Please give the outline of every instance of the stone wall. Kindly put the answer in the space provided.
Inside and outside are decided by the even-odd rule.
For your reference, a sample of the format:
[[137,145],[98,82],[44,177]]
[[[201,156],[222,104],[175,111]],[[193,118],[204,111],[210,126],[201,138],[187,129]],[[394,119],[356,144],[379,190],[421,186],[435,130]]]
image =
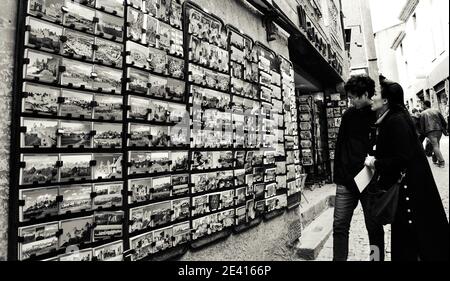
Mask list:
[[6,260],[7,254],[8,207],[9,193],[9,162],[10,140],[11,103],[13,79],[14,56],[15,50],[15,37],[17,6],[17,0],[3,0],[0,12],[0,102],[0,260]]

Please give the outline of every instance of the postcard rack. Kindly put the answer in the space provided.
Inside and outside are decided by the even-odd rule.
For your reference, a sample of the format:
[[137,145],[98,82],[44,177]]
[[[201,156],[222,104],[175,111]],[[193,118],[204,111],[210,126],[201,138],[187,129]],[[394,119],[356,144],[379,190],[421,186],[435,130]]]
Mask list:
[[231,234],[242,231],[276,215],[282,214],[288,205],[290,163],[299,157],[287,143],[294,143],[293,132],[287,129],[297,118],[288,111],[295,108],[295,104],[286,107],[286,95],[292,92],[285,87],[283,61],[272,51],[190,1],[126,0],[31,0],[20,1],[15,79],[14,84],[11,155],[9,260],[59,260],[64,261],[155,260],[168,259]]

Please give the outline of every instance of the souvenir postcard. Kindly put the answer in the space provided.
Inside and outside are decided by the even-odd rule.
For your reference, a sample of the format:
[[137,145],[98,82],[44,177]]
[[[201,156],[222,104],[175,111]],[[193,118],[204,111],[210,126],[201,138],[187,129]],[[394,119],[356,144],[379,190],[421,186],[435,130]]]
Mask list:
[[22,169],[21,176],[21,184],[26,185],[35,183],[39,183],[56,182],[58,178],[58,172],[57,163],[59,159],[57,155],[23,155],[23,161],[25,164],[25,168]]
[[[157,43],[157,39],[159,32],[159,20],[154,17],[149,15],[147,18],[146,38],[146,43],[147,45],[155,47]],[[150,1],[145,1],[147,2],[156,1],[154,0],[148,0]]]
[[84,250],[71,252],[67,254],[63,255],[59,257],[59,261],[64,262],[83,262],[92,261],[92,249],[88,249]]
[[83,117],[89,119],[92,117],[92,103],[94,98],[93,94],[80,92],[76,91],[66,90],[62,90],[61,96],[63,101],[60,105],[60,116]]
[[96,261],[122,261],[123,259],[123,243],[122,241],[118,241],[113,243],[98,247],[93,249],[93,255]]
[[175,171],[183,171],[188,169],[188,152],[173,152],[171,153],[172,165],[172,170]]
[[124,4],[123,0],[96,0],[95,2],[95,6],[97,9],[104,10],[110,13],[116,14],[117,16],[122,17],[124,16]]
[[63,199],[59,206],[59,214],[74,213],[91,210],[92,206],[92,198],[91,200],[92,186],[89,184],[85,185],[67,186],[60,187],[60,194]]
[[128,41],[126,47],[126,49],[129,55],[127,57],[127,63],[137,67],[140,68],[148,68],[149,64],[149,50],[150,49],[145,46],[134,42]]
[[184,73],[185,63],[183,59],[176,58],[171,56],[168,56],[167,58],[168,70],[169,75],[175,78],[182,79],[184,79]]
[[123,56],[122,58],[123,49],[122,44],[114,43],[110,41],[99,38],[97,38],[95,44],[97,46],[97,50],[95,52],[95,60],[104,64],[113,66],[121,68],[123,63]]
[[167,78],[158,76],[151,74],[150,73],[148,87],[148,91],[149,95],[156,97],[165,98],[167,94],[167,86],[168,81]]
[[96,34],[109,39],[116,40],[121,42],[123,39],[124,19],[109,15],[100,11],[96,11],[96,17],[98,18],[98,22],[96,28]]
[[158,34],[159,35],[158,38],[157,43],[158,49],[164,50],[165,51],[169,51],[171,46],[171,31],[172,27],[170,25],[163,22],[161,22],[159,23]]
[[134,261],[140,260],[145,258],[150,255],[153,254],[153,232],[149,232],[132,238],[130,238],[130,246],[132,250],[133,248],[133,253],[131,256],[131,260]]
[[93,209],[97,209],[100,208],[104,209],[112,207],[117,207],[122,206],[122,196],[123,184],[119,182],[120,183],[104,183],[94,184],[93,191],[96,196],[94,197],[93,202]]
[[146,120],[148,119],[149,108],[151,103],[148,99],[131,96],[130,99],[130,103],[129,118],[133,119]]
[[154,231],[154,241],[153,239],[154,247],[154,251],[155,253],[163,251],[168,249],[172,247],[172,240],[173,234],[172,227],[162,229]]
[[196,240],[203,237],[208,235],[210,232],[209,228],[210,218],[209,216],[206,216],[201,218],[193,220],[192,224],[193,226],[193,230],[192,239],[195,240]]
[[63,33],[63,29],[60,27],[31,17],[27,17],[26,24],[30,27],[28,32],[26,33],[25,42],[27,46],[39,48],[45,50],[52,52],[59,53],[61,49],[61,37]]
[[23,91],[25,95],[23,99],[23,111],[27,113],[33,113],[45,115],[56,115],[58,110],[58,98],[60,94],[60,89],[28,83],[24,83],[24,87]]
[[92,89],[93,65],[72,60],[63,59],[63,63],[65,70],[61,75],[61,84],[65,86],[74,87],[79,88]]
[[31,219],[38,219],[56,215],[58,214],[58,203],[57,199],[58,195],[58,187],[46,187],[44,188],[40,188],[24,190],[19,190],[19,198],[25,203],[20,207],[20,211],[19,220],[22,222],[27,221]]
[[130,124],[130,137],[128,145],[131,146],[143,147],[147,146],[151,146],[152,142],[151,127],[150,125],[132,124]]
[[54,120],[36,119],[32,119],[24,118],[22,121],[22,127],[26,128],[26,132],[22,134],[21,147],[27,148],[31,147],[48,148],[52,147],[56,147],[57,143],[57,135],[58,121]]
[[157,17],[162,21],[167,22],[169,21],[170,9],[171,0],[159,0],[159,6],[157,12]]
[[131,38],[131,40],[136,41],[141,41],[142,37],[142,30],[143,32],[145,18],[143,13],[140,11],[129,7],[128,10],[128,18],[127,16],[128,22],[128,32],[127,37]]
[[160,200],[168,198],[171,196],[171,176],[168,176],[164,177],[152,178],[152,190],[151,188],[152,196],[151,200]]
[[190,214],[190,199],[188,198],[183,198],[185,199],[173,200],[173,203],[172,201],[173,209],[174,213],[173,218],[174,221],[183,220],[189,218]]
[[151,154],[148,152],[130,152],[130,165],[131,163],[130,170],[129,174],[144,174],[150,171],[149,167],[151,163]]
[[170,127],[166,126],[151,126],[150,131],[150,141],[151,147],[169,147],[170,145]]
[[93,55],[94,36],[91,36],[80,32],[69,30],[71,29],[65,29],[65,37],[66,39],[63,45],[63,54],[68,56],[72,56],[77,58],[81,58],[87,61],[92,61]]
[[117,212],[96,212],[94,215],[94,220],[95,226],[93,229],[93,241],[107,240],[109,239],[118,238],[122,237],[122,227],[124,218],[124,214],[121,210]]
[[172,208],[170,200],[169,202],[165,202],[153,204],[148,207],[151,209],[151,219],[153,223],[153,227],[155,227],[167,224],[171,222],[172,220]]
[[151,161],[149,167],[150,171],[154,173],[159,173],[166,172],[170,171],[171,167],[171,162],[172,162],[170,158],[169,152],[152,152],[151,155]]
[[203,195],[205,196],[194,197],[193,200],[193,207],[195,208],[192,212],[192,216],[196,216],[205,214],[209,212],[209,195]]
[[61,58],[57,56],[51,54],[39,52],[31,50],[26,50],[26,57],[29,61],[24,70],[25,79],[36,80],[49,83],[54,83],[58,81],[59,67],[61,62]]
[[90,243],[92,239],[93,217],[83,217],[85,218],[80,218],[62,221],[61,224],[61,228],[63,232],[59,240],[59,247],[65,247],[74,246],[82,244]]
[[32,226],[19,228],[18,232],[20,237],[23,237],[23,241],[19,245],[19,260],[24,260],[28,259],[33,256],[37,256],[45,254],[58,249],[59,248],[58,241],[57,233],[59,232],[59,223],[49,223],[47,224],[34,225]]
[[62,8],[64,5],[64,0],[29,0],[28,3],[28,13],[35,16],[40,16],[44,19],[54,22],[62,23],[63,13]]
[[191,231],[189,222],[184,223],[178,224],[173,226],[173,235],[174,239],[173,242],[173,246],[175,247],[182,244],[188,243],[190,240],[190,235]]
[[152,179],[150,178],[143,178],[141,179],[130,180],[129,184],[129,188],[131,192],[131,196],[129,198],[129,204],[143,202],[152,200]]
[[159,0],[146,0],[145,3],[145,8],[146,12],[148,12],[152,17],[156,17],[159,4]]
[[75,148],[80,147],[84,147],[88,148],[92,146],[91,144],[92,136],[92,123],[88,122],[79,122],[61,121],[59,130],[60,136],[60,147],[70,147]]
[[122,177],[122,158],[123,160],[122,154],[94,154],[94,161],[97,163],[94,167],[94,179],[114,179]]
[[64,6],[67,11],[64,17],[64,23],[65,25],[85,32],[94,33],[94,26],[95,10],[91,9],[87,7],[74,2],[70,0],[64,0]]
[[164,51],[153,48],[149,48],[149,57],[148,61],[150,69],[156,73],[165,74],[166,74],[167,70],[166,68],[167,60],[167,53]]
[[150,102],[147,108],[148,114],[148,120],[156,122],[167,122],[169,116],[168,112],[169,106],[167,102],[158,101],[154,100],[150,100]]
[[61,161],[63,165],[60,170],[60,178],[61,182],[75,180],[73,181],[84,180],[90,180],[92,172],[91,171],[91,166],[92,154],[86,154],[84,155],[61,155]]
[[172,0],[171,3],[170,12],[170,16],[169,20],[171,25],[177,28],[181,28],[182,26],[182,2],[180,1],[176,1]]
[[123,98],[120,96],[113,96],[96,94],[94,98],[96,105],[94,109],[94,119],[105,120],[122,120],[123,112],[122,108],[123,106]]
[[[127,90],[129,91],[146,94],[148,90],[149,82],[149,74],[145,71],[133,68],[128,68],[128,77]],[[152,90],[152,88],[149,89]]]

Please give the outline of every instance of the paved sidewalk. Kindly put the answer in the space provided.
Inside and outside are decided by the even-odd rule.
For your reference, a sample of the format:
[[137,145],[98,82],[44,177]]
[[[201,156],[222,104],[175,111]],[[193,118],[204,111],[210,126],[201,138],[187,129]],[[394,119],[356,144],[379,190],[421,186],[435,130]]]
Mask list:
[[[365,226],[363,213],[360,203],[355,211],[350,232],[349,245],[349,261],[369,261],[369,243],[367,233]],[[434,166],[430,159],[430,164],[432,168],[434,176],[440,192],[447,215],[447,219],[449,216],[449,142],[449,137],[444,137],[441,142],[441,147],[444,157],[446,160],[447,165],[445,169],[441,169]],[[333,257],[333,238],[331,236],[326,243],[323,249],[316,260],[319,261],[331,261]],[[385,229],[386,235],[386,260],[390,262],[390,228],[388,225]]]

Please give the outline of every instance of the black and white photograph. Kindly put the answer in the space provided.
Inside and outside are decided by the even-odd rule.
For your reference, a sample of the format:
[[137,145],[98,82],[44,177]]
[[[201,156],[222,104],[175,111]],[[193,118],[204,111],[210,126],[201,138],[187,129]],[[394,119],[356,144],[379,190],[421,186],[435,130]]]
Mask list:
[[60,181],[62,182],[74,180],[74,181],[85,180],[90,180],[92,175],[91,166],[92,154],[81,154],[79,155],[61,155],[61,161],[63,164],[60,170]]
[[128,143],[128,147],[129,146],[135,147],[133,146],[140,147],[151,146],[152,143],[151,126],[147,125],[135,124],[130,124],[130,138]]
[[27,221],[33,219],[37,219],[54,216],[58,214],[58,203],[57,199],[58,195],[58,187],[46,187],[44,188],[39,188],[19,191],[19,198],[25,203],[20,208],[20,221],[22,222]]
[[145,11],[149,13],[152,17],[156,17],[157,16],[157,12],[159,4],[159,0],[146,0],[145,3]]
[[[195,217],[196,216],[205,214],[209,212],[209,197],[208,195],[204,195],[204,196],[195,197],[192,199],[193,205],[192,207],[194,208],[191,213],[191,215]],[[220,201],[220,197],[219,195],[219,199]]]
[[213,193],[208,195],[208,208],[209,212],[213,212],[218,210],[221,209],[221,193]]
[[173,226],[173,235],[174,239],[173,242],[173,246],[176,247],[176,246],[188,243],[190,240],[190,235],[191,231],[189,222],[185,222],[187,223],[181,223]]
[[92,89],[93,75],[93,65],[79,62],[74,60],[63,59],[62,63],[66,70],[61,74],[61,85],[79,88]]
[[25,83],[23,88],[23,92],[27,95],[23,98],[23,111],[26,113],[35,113],[41,115],[56,115],[58,111],[58,98],[60,95],[60,90],[57,88],[48,87],[29,83]]
[[129,190],[131,191],[131,195],[129,198],[129,203],[135,203],[144,202],[152,200],[152,178],[142,178],[144,179],[140,179],[130,180],[129,185]]
[[22,125],[26,130],[22,137],[22,147],[27,148],[34,147],[43,148],[47,148],[56,147],[57,143],[57,135],[58,121],[54,120],[37,119],[33,119],[23,118]]
[[98,247],[93,249],[93,255],[97,262],[98,261],[123,261],[123,243],[122,241],[118,241],[113,243]]
[[92,261],[92,249],[88,249],[86,250],[74,251],[73,253],[69,253],[61,256],[59,257],[59,261],[64,262],[85,262]]
[[180,79],[184,79],[184,71],[185,63],[183,59],[176,58],[171,56],[168,56],[167,59],[168,68],[168,72],[172,77]]
[[131,96],[130,95],[129,103],[130,107],[129,114],[129,118],[132,119],[144,120],[148,120],[148,116],[150,104],[151,104],[150,100],[146,99],[147,98],[142,98]]
[[156,49],[154,48],[149,48],[149,50],[148,63],[151,70],[156,73],[162,74],[166,74],[167,70],[166,68],[167,60],[167,54],[165,51]]
[[129,174],[144,174],[148,172],[150,172],[151,158],[151,153],[147,152],[130,152],[130,162],[131,166],[130,167]]
[[[159,34],[159,20],[152,16],[148,15],[147,18],[146,38],[146,42],[149,46],[156,47],[158,34]],[[153,0],[148,0],[150,1],[145,1],[148,3],[152,1]]]
[[110,13],[115,13],[117,16],[122,17],[124,16],[124,1],[122,0],[96,0],[95,5],[96,3],[95,7],[98,9],[102,9],[102,8],[106,11]]
[[151,209],[151,214],[152,226],[155,227],[161,226],[170,223],[172,220],[172,213],[171,202],[169,201],[165,202],[153,204],[149,206],[150,211]]
[[39,183],[56,182],[58,179],[58,170],[57,163],[59,159],[58,155],[24,155],[22,159],[26,166],[22,169],[21,176],[21,185],[27,185],[35,183]]
[[93,189],[94,194],[96,195],[93,200],[93,210],[100,208],[105,209],[113,207],[117,207],[122,206],[122,198],[123,183],[117,182],[119,183],[102,183],[94,184]]
[[130,219],[129,226],[130,224],[129,232],[131,233],[142,230],[152,227],[151,214],[151,210],[148,204],[147,206],[135,208],[131,208],[130,211]]
[[189,180],[189,176],[187,175],[172,175],[172,184],[173,188],[172,192],[172,196],[177,196],[188,195],[189,193],[189,186],[188,184]]
[[62,8],[64,4],[64,0],[30,0],[28,3],[28,11],[31,15],[40,16],[45,19],[50,21],[62,23],[63,12]]
[[27,17],[26,21],[28,26],[30,26],[29,30],[26,34],[25,44],[28,46],[33,47],[52,52],[59,53],[61,49],[61,37],[63,33],[62,27],[36,19],[32,17]]
[[77,122],[61,121],[59,129],[60,137],[60,147],[67,148],[67,147],[78,148],[80,147],[89,148],[91,147],[92,137],[92,123],[88,122]]
[[97,65],[93,67],[95,75],[92,84],[92,89],[103,92],[108,92],[120,94],[122,85],[122,78],[123,74],[121,70],[118,70],[114,68],[106,67]]
[[140,11],[136,9],[128,7],[128,15],[127,19],[128,25],[128,29],[127,27],[128,32],[127,37],[134,41],[141,41],[142,37],[142,31],[145,26],[144,25],[145,18],[143,13]]
[[24,74],[26,79],[35,80],[42,82],[53,83],[57,82],[58,78],[59,71],[59,67],[61,63],[61,58],[57,56],[51,54],[39,52],[31,50],[26,50],[26,57],[29,61],[24,70]]
[[172,170],[176,172],[183,171],[187,170],[189,165],[188,157],[188,153],[187,151],[185,152],[171,152]]
[[24,260],[28,259],[33,256],[37,256],[45,254],[58,249],[59,247],[57,234],[59,230],[59,223],[49,223],[47,224],[35,225],[27,227],[19,228],[19,236],[23,238],[23,242],[20,243],[19,248],[19,260]]
[[127,64],[129,64],[139,68],[148,68],[149,66],[149,57],[151,54],[146,46],[131,41],[127,41],[126,47],[126,51],[128,52],[127,60]]
[[148,87],[149,79],[149,74],[145,71],[133,68],[128,68],[128,77],[127,90],[133,92],[141,93],[146,94],[148,90],[147,85]]
[[87,32],[92,33],[94,32],[94,26],[95,10],[79,4],[70,0],[65,0],[64,6],[67,11],[64,16],[64,24],[70,27]]
[[165,199],[170,198],[171,194],[171,177],[169,176],[164,176],[166,177],[162,177],[152,178],[152,200],[161,200]]
[[[159,22],[158,31],[158,36],[157,45],[158,49],[163,50],[167,52],[170,50],[171,44],[171,40],[170,35],[171,37],[171,31],[172,27],[170,25],[163,22]],[[168,0],[163,0],[166,1]]]
[[130,6],[134,8],[139,9],[139,10],[142,9],[143,5],[143,0],[126,0],[126,3]]
[[130,248],[134,250],[132,255],[131,256],[131,260],[134,261],[141,260],[147,257],[152,254],[153,254],[153,232],[149,232],[132,238],[130,238]]
[[153,236],[154,248],[154,252],[157,253],[168,249],[172,247],[172,242],[173,232],[172,227],[156,230],[153,232],[154,238]]
[[197,219],[193,220],[192,223],[193,229],[192,240],[198,240],[198,239],[208,235],[209,233],[209,226],[210,220],[209,216],[204,216],[204,217]]
[[94,148],[120,148],[122,145],[122,124],[104,123],[94,123],[93,129],[95,133],[93,140]]
[[93,50],[94,40],[94,36],[87,35],[81,32],[73,31],[69,29],[65,29],[64,35],[66,39],[63,45],[63,54],[68,56],[72,56],[77,58],[81,58],[87,61],[92,61],[94,49]]
[[62,221],[61,222],[62,235],[59,238],[59,246],[62,247],[77,246],[81,244],[86,244],[92,242],[92,229],[94,224],[93,217],[91,216],[89,217],[85,217]]
[[99,38],[96,38],[95,44],[96,46],[95,57],[95,61],[99,62],[106,65],[109,65],[121,68],[123,63],[123,59],[122,55],[123,51],[123,45]]
[[87,185],[82,185],[66,186],[60,187],[60,194],[64,200],[59,204],[59,214],[73,213],[77,213],[83,211],[88,211],[92,209],[92,201],[91,197],[92,189],[92,185],[86,184]]
[[216,173],[207,173],[203,174],[193,174],[191,178],[192,178],[192,185],[193,183],[192,193],[198,193],[202,192],[211,191],[217,189],[215,176],[216,178]]
[[190,212],[190,198],[186,198],[182,199],[174,200],[172,202],[172,207],[174,212],[173,216],[173,220],[175,221],[182,220],[189,218]]
[[213,152],[209,152],[205,151],[206,152],[199,151],[195,151],[193,152],[192,153],[192,164],[191,169],[196,170],[203,170],[212,169],[213,167]]
[[148,92],[150,96],[158,97],[162,98],[166,98],[167,94],[168,81],[167,78],[158,76],[151,74],[150,75],[148,79]]
[[114,238],[118,238],[122,237],[122,226],[124,218],[124,214],[121,210],[117,212],[96,212],[94,215],[93,241],[94,242],[102,240],[109,240]]
[[80,92],[76,91],[66,90],[62,90],[61,95],[63,101],[60,105],[60,116],[70,116],[74,118],[83,116],[85,118],[90,119],[92,116],[92,103],[94,98],[93,94]]
[[119,96],[104,95],[96,94],[94,99],[96,103],[96,106],[94,110],[94,119],[103,120],[118,120],[116,121],[122,120],[123,112],[122,108],[123,106],[123,97]]
[[122,154],[116,153],[118,154],[95,154],[93,159],[95,163],[93,175],[95,179],[118,179],[122,177],[122,161],[123,157]]
[[183,33],[182,31],[175,28],[171,28],[170,32],[170,39],[171,43],[169,51],[170,54],[179,57],[183,57],[184,53],[184,45],[183,39],[184,41]]
[[235,191],[233,190],[229,190],[221,193],[220,198],[221,204],[221,208],[228,208],[234,206],[234,201]]
[[153,147],[161,147],[166,148],[170,146],[170,127],[166,126],[151,126],[150,129],[150,146]]
[[171,145],[177,147],[181,147],[179,146],[185,147],[189,145],[189,129],[185,123],[180,123],[170,128],[170,134],[171,132],[170,139]]
[[169,115],[168,108],[169,106],[167,102],[158,101],[154,100],[150,100],[148,107],[147,105],[148,116],[148,120],[151,121],[156,122],[160,122],[164,123],[168,121]]
[[168,22],[169,20],[170,10],[170,6],[171,0],[159,0],[158,2],[159,6],[157,12],[157,16],[161,21]]
[[236,196],[236,200],[235,202],[236,206],[238,206],[244,204],[245,204],[246,200],[246,187],[241,187],[243,188],[236,189],[235,196]]
[[98,22],[96,26],[96,34],[106,38],[115,40],[122,41],[123,37],[124,23],[124,19],[114,16],[109,15],[100,11],[96,11],[96,17],[98,18]]
[[171,167],[171,163],[170,154],[169,152],[152,152],[151,155],[151,161],[149,166],[148,167],[152,173],[161,173],[170,171]]

